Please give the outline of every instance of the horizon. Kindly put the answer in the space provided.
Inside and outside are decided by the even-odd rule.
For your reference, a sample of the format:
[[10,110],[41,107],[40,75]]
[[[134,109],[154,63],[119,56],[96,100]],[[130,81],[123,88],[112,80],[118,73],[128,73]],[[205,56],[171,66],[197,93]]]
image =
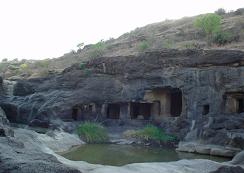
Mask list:
[[235,3],[225,0],[216,0],[214,4],[211,0],[200,1],[188,0],[178,2],[175,0],[165,3],[159,0],[143,1],[136,0],[132,2],[127,0],[115,2],[111,0],[100,1],[92,0],[88,2],[82,2],[78,0],[61,1],[55,0],[50,1],[46,0],[38,1],[24,0],[20,2],[16,0],[10,0],[5,2],[0,2],[0,20],[2,24],[0,31],[0,44],[1,48],[0,55],[0,60],[6,58],[10,60],[18,58],[19,60],[24,59],[30,59],[35,60],[59,57],[73,49],[76,49],[77,44],[83,42],[87,45],[96,43],[101,40],[107,40],[110,38],[117,38],[125,33],[146,25],[167,20],[174,20],[206,13],[210,13],[220,8],[224,8],[227,12],[244,7],[244,0],[236,0]]

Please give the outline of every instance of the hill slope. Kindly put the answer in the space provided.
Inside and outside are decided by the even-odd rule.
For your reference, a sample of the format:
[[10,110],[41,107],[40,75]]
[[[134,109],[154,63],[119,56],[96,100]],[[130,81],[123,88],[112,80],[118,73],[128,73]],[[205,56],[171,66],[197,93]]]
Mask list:
[[230,33],[231,42],[227,44],[223,45],[212,44],[210,47],[207,44],[206,38],[201,31],[193,26],[193,22],[197,16],[193,17],[187,17],[177,20],[168,20],[161,22],[147,25],[124,34],[118,38],[100,42],[94,45],[87,45],[82,49],[65,54],[61,57],[39,61],[20,61],[2,62],[0,65],[0,71],[5,78],[17,78],[33,78],[43,76],[43,77],[56,72],[59,72],[75,63],[79,63],[93,57],[100,56],[105,56],[110,57],[119,56],[134,55],[146,51],[150,51],[154,49],[170,49],[174,48],[179,49],[194,48],[209,49],[213,48],[224,49],[233,49],[244,50],[244,9],[239,9],[239,10],[221,15],[221,31]]

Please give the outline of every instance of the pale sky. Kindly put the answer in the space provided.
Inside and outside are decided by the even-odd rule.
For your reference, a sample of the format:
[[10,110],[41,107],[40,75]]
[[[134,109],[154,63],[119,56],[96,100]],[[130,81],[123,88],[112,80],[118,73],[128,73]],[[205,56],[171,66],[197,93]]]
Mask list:
[[154,0],[67,0],[0,0],[0,60],[4,58],[12,59],[16,58],[21,59],[40,59],[57,57],[62,55],[72,49],[76,49],[76,45],[81,42],[88,44],[97,42],[102,39],[106,40],[111,37],[115,38],[134,29],[151,23],[158,22],[168,19],[177,19],[186,16],[192,16],[203,13],[213,12],[219,8],[223,8],[227,11],[244,7],[244,0]]

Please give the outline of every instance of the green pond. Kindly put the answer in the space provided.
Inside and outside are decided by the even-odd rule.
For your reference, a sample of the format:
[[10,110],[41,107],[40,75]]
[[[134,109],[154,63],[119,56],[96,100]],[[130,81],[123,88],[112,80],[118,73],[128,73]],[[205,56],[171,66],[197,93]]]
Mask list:
[[157,148],[137,146],[127,145],[103,144],[87,144],[73,149],[65,153],[60,154],[64,157],[70,160],[79,161],[85,161],[89,163],[98,164],[120,166],[132,163],[153,162],[163,162],[176,161],[182,159],[207,159],[216,161],[220,162],[227,161],[230,159],[220,157],[216,157],[207,155],[203,155],[188,153],[177,152],[173,149],[169,149]]

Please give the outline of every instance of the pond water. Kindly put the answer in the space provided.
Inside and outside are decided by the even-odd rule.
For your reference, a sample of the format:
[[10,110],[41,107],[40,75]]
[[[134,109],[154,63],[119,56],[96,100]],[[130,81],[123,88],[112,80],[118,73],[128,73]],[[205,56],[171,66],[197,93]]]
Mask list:
[[230,160],[228,158],[216,157],[207,155],[203,155],[188,153],[177,152],[173,149],[154,148],[148,147],[137,146],[127,145],[103,144],[87,144],[73,149],[65,153],[59,154],[70,160],[79,161],[85,161],[89,163],[98,164],[120,166],[127,164],[133,163],[152,162],[163,162],[176,161],[182,159],[207,159],[216,161],[221,162]]

